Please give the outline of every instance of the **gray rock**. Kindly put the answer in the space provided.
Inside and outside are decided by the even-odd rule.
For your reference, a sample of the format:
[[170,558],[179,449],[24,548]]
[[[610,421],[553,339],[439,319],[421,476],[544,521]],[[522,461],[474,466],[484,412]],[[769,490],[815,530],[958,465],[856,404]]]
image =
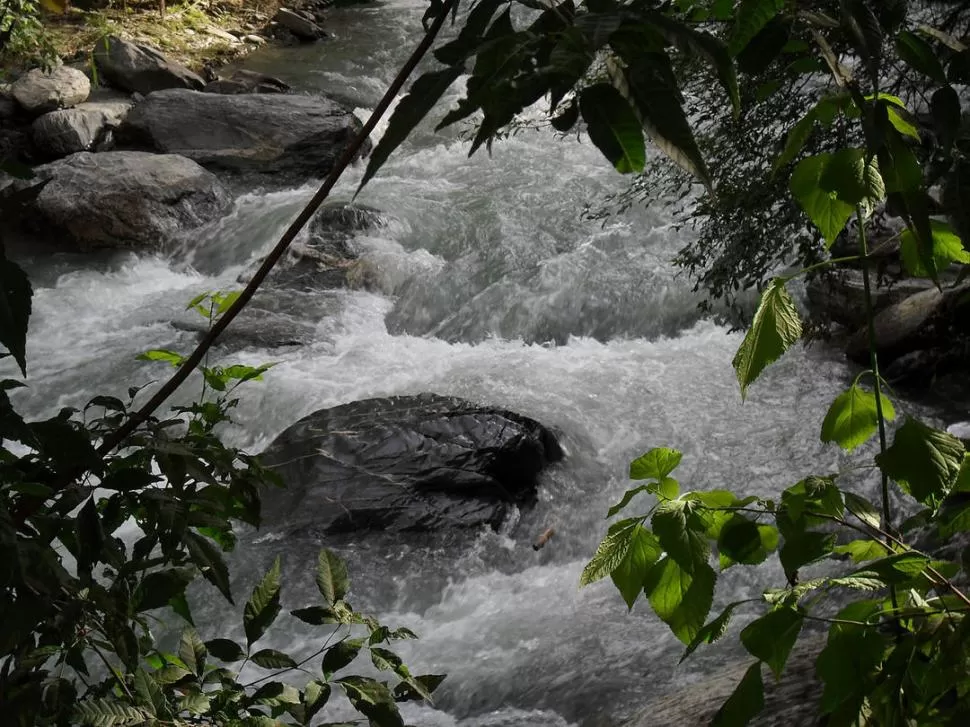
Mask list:
[[22,76],[11,86],[11,94],[25,111],[35,115],[62,108],[69,108],[84,101],[90,93],[90,82],[86,75],[80,71],[66,66],[59,66],[48,72],[35,68]]
[[133,105],[131,100],[126,97],[100,94],[98,98],[81,104],[71,109],[52,111],[37,118],[32,125],[32,134],[34,142],[39,152],[46,157],[57,158],[81,151],[91,150],[106,138],[108,132],[119,126]]
[[[842,268],[814,277],[806,287],[807,298],[812,311],[823,318],[855,330],[865,322],[865,296],[862,270],[851,268]],[[927,279],[904,278],[898,280],[873,274],[873,308],[878,312],[905,299],[910,296],[933,287],[933,283]]]
[[239,68],[226,78],[219,78],[207,84],[204,91],[208,93],[229,94],[260,93],[287,93],[291,87],[280,79],[264,74]]
[[563,454],[554,436],[539,423],[517,414],[431,394],[360,401],[315,412],[284,431],[262,455],[262,462],[278,471],[288,487],[264,499],[263,514],[265,524],[318,533],[334,533],[364,530],[429,531],[500,524],[512,504],[534,500],[538,474],[550,463],[560,460]]
[[[967,293],[970,289],[970,282],[941,291],[934,287],[910,296],[878,313],[875,318],[875,335],[877,352],[887,362],[910,352],[933,347],[939,343],[940,332],[946,328],[950,319],[969,306]],[[866,327],[860,327],[849,340],[847,346],[847,357],[860,363],[867,363],[869,354],[868,332]]]
[[165,90],[150,94],[131,111],[119,133],[119,140],[134,146],[184,155],[210,168],[273,174],[288,173],[302,177],[323,177],[328,173],[349,142],[363,126],[347,108],[326,97],[273,94],[251,94],[221,95],[182,90]]
[[255,45],[260,46],[265,45],[267,41],[264,37],[258,35],[252,34],[242,36],[242,41]]
[[15,183],[12,188],[19,188],[39,180],[50,180],[20,218],[19,223],[38,237],[52,242],[67,243],[82,250],[102,247],[158,249],[177,238],[178,234],[220,217],[228,208],[232,198],[215,176],[189,159],[175,155],[157,155],[140,152],[118,151],[95,154],[84,152],[35,168],[36,180]]
[[301,40],[306,41],[313,41],[318,40],[326,36],[326,33],[313,21],[293,11],[286,8],[280,8],[273,19],[288,30],[295,36]]
[[167,58],[160,52],[152,47],[123,40],[115,36],[110,36],[98,43],[94,50],[94,59],[100,73],[115,87],[126,91],[147,94],[158,90],[175,88],[194,89],[202,89],[205,85],[204,79],[187,68]]

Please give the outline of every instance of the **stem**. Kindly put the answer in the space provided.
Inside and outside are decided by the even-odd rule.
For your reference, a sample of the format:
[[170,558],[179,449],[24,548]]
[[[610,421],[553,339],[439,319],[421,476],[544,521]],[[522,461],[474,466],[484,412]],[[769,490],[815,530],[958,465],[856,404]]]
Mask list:
[[[220,317],[190,355],[140,410],[131,415],[125,423],[103,441],[96,451],[101,459],[116,448],[157,410],[181,385],[197,367],[216,340],[248,303],[291,243],[326,199],[346,168],[356,159],[360,150],[418,64],[430,48],[457,0],[445,0],[444,5],[417,47],[400,70],[361,130],[344,151],[318,190],[282,236],[230,308]],[[81,473],[74,473],[71,479],[75,478]]]
[[833,265],[850,262],[854,262],[864,260],[864,258],[856,255],[847,256],[825,260],[800,270],[792,275],[785,277],[785,280],[788,281],[800,276],[805,275],[818,269]]
[[[868,258],[866,227],[861,205],[857,205],[856,212],[858,223],[863,275],[865,304],[871,369],[873,374],[873,381],[880,447],[880,454],[885,455],[887,448],[886,428],[882,402],[881,379],[878,364],[874,315],[871,290],[870,269],[870,262]],[[882,524],[883,530],[889,530],[891,526],[891,514],[889,496],[889,477],[883,470],[881,474]],[[898,608],[897,594],[895,586],[890,586],[890,596],[893,607]]]

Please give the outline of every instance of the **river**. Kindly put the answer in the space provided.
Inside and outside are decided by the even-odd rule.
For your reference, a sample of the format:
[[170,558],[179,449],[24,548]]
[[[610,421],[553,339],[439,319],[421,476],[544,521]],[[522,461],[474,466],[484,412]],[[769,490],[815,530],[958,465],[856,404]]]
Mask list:
[[[306,303],[301,315],[315,326],[310,345],[275,350],[243,349],[228,357],[250,363],[278,361],[264,382],[247,386],[229,440],[257,452],[285,427],[313,410],[371,396],[432,391],[508,408],[537,419],[560,432],[569,457],[543,477],[539,505],[499,533],[482,533],[459,547],[428,549],[366,538],[349,551],[358,582],[351,599],[391,624],[410,626],[421,638],[401,648],[414,673],[448,673],[435,707],[406,705],[409,723],[437,727],[551,727],[609,724],[674,683],[689,683],[735,653],[729,644],[678,667],[682,647],[641,602],[630,614],[609,582],[579,590],[579,573],[606,530],[605,512],[627,487],[628,461],[653,446],[674,446],[685,453],[679,476],[688,488],[734,488],[747,493],[771,496],[807,474],[833,471],[846,462],[833,447],[820,445],[817,433],[828,403],[855,375],[839,354],[822,346],[795,349],[765,375],[743,405],[730,361],[742,338],[698,316],[690,282],[668,262],[690,238],[674,229],[661,201],[602,223],[581,220],[581,210],[627,184],[588,142],[557,138],[550,130],[524,130],[469,159],[458,130],[436,135],[428,123],[398,150],[358,200],[386,212],[391,224],[356,239],[378,282],[378,292],[340,291]],[[171,257],[43,255],[26,263],[37,287],[28,350],[32,390],[19,399],[36,415],[164,376],[160,367],[135,360],[136,353],[155,346],[187,351],[196,339],[169,326],[197,291],[235,288],[238,274],[265,252],[315,188],[313,179],[298,189],[245,192],[229,217]],[[332,11],[327,43],[259,51],[244,66],[281,77],[299,92],[327,90],[355,99],[363,114],[375,103],[420,34],[421,0],[396,1]],[[291,571],[306,572],[318,543],[289,544],[263,531],[236,560],[241,588],[251,587],[258,564],[282,552]],[[754,593],[779,574],[776,563],[728,574],[718,589],[717,604]],[[315,590],[308,572],[301,582],[285,583],[285,606],[299,607]],[[338,186],[333,198],[349,201],[363,172],[355,167]],[[535,553],[530,542],[549,525],[558,531],[544,550]],[[310,648],[296,628],[277,645]],[[453,104],[461,88],[454,87],[441,104]]]

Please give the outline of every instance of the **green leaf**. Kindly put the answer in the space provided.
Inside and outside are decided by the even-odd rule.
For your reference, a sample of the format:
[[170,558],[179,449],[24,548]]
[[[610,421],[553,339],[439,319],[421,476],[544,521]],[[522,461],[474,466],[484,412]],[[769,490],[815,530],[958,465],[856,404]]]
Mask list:
[[711,723],[711,727],[739,727],[746,725],[764,709],[764,696],[760,662],[755,662],[747,671],[739,684],[731,695],[715,715]]
[[386,649],[377,647],[371,647],[370,650],[372,662],[377,669],[383,671],[394,671],[403,665],[401,658],[394,653]]
[[117,701],[110,699],[86,699],[77,703],[74,710],[74,719],[82,724],[94,727],[132,727],[146,723],[151,716],[146,710],[131,705],[123,701]]
[[923,39],[910,31],[901,31],[896,38],[896,50],[900,58],[915,70],[927,76],[937,83],[943,84],[947,82],[946,75],[942,66],[931,46]]
[[189,628],[183,631],[179,645],[179,657],[186,667],[195,674],[200,677],[204,674],[207,655],[207,651],[205,646],[195,629]]
[[318,557],[316,580],[318,590],[329,605],[331,605],[344,598],[349,588],[349,580],[346,565],[342,559],[331,551],[322,549]]
[[754,38],[784,9],[784,0],[742,0],[737,12],[735,24],[731,34],[729,45],[729,50],[732,55],[738,55],[748,44]]
[[363,639],[346,639],[329,648],[324,655],[322,662],[322,670],[324,674],[328,679],[336,672],[348,665],[355,659],[363,644]]
[[145,611],[169,605],[170,600],[183,593],[186,587],[194,578],[194,571],[189,568],[170,568],[149,573],[138,585],[134,593],[135,612]]
[[832,158],[832,154],[821,154],[801,160],[794,170],[790,182],[791,192],[814,224],[818,227],[830,247],[855,211],[854,204],[843,200],[833,191],[824,189],[821,184],[822,176]]
[[775,361],[801,338],[802,324],[793,300],[786,289],[784,280],[775,277],[762,294],[757,311],[733,362],[741,388],[742,400],[745,396],[748,386],[755,381],[767,365]]
[[882,472],[899,484],[902,489],[924,504],[930,505],[938,503],[949,491],[960,471],[965,452],[963,443],[948,433],[934,429],[913,418],[909,418],[896,432],[893,444],[885,453],[876,456],[876,460]]
[[706,564],[695,567],[692,574],[684,570],[670,557],[665,557],[654,565],[649,574],[644,589],[654,611],[683,643],[690,644],[703,627],[712,604],[716,575],[713,569]]
[[804,147],[813,132],[817,112],[813,109],[794,125],[788,134],[785,146],[782,152],[773,164],[773,173],[790,163],[795,159]]
[[779,557],[787,577],[791,580],[795,580],[798,569],[822,559],[832,553],[835,542],[835,535],[817,532],[808,532],[803,531],[786,535],[779,553]]
[[682,453],[676,450],[661,447],[652,449],[645,454],[632,461],[630,465],[630,479],[637,480],[653,479],[661,481],[678,467],[682,459]]
[[404,727],[403,721],[399,713],[392,694],[384,683],[358,676],[349,676],[336,681],[344,690],[348,698],[356,710],[367,717],[374,723],[378,724],[382,727]]
[[838,546],[834,548],[834,552],[849,555],[853,562],[858,563],[882,558],[887,556],[889,552],[883,545],[874,540],[869,539],[852,541],[844,545]]
[[692,654],[703,643],[712,644],[719,640],[725,634],[734,611],[738,607],[748,601],[737,601],[730,604],[722,611],[720,615],[700,629],[687,647],[686,651],[680,660],[682,662]]
[[772,531],[774,535],[773,540],[777,544],[777,532],[774,528],[767,526],[760,526],[745,517],[736,514],[729,518],[720,529],[717,542],[719,554],[723,557],[727,557],[730,561],[750,565],[756,565],[767,559],[770,550],[766,546],[765,539],[770,540]]
[[235,642],[231,640],[223,638],[218,638],[204,642],[209,653],[216,658],[224,662],[230,663],[242,660],[246,655],[242,647]]
[[587,125],[587,130],[591,140],[614,166],[618,172],[625,174],[642,171],[645,163],[645,146],[640,123],[626,99],[610,84],[601,83],[584,88],[579,95],[580,110]]
[[90,497],[77,514],[75,537],[77,544],[77,561],[79,572],[90,574],[94,565],[101,560],[105,538],[94,497]]
[[33,290],[28,278],[24,271],[16,264],[7,259],[4,249],[0,245],[0,342],[10,353],[18,365],[24,377],[26,377],[26,340],[29,320],[31,312]]
[[229,571],[220,551],[209,539],[187,530],[184,539],[192,561],[197,565],[205,578],[211,583],[217,587],[220,592],[230,603],[234,603],[230,590]]
[[651,520],[652,530],[663,548],[672,559],[676,561],[683,570],[689,574],[700,568],[705,568],[710,554],[710,548],[705,532],[706,528],[701,518],[694,513],[692,504],[684,501],[662,501],[655,510]]
[[903,107],[890,104],[886,107],[889,122],[898,132],[917,141],[921,140],[916,121],[910,113]]
[[331,608],[320,606],[313,606],[307,608],[292,610],[291,614],[305,623],[313,625],[318,625],[334,623],[338,622],[337,616]]
[[194,715],[202,715],[208,712],[211,708],[209,696],[201,692],[188,692],[181,697],[179,701],[179,711],[186,711]]
[[250,657],[251,661],[262,668],[273,669],[292,668],[296,666],[295,660],[284,652],[272,649],[263,649],[258,651]]
[[610,507],[607,517],[612,517],[625,508],[634,497],[639,494],[650,490],[646,484],[626,491],[620,501]]
[[431,703],[431,695],[444,680],[447,676],[443,675],[426,674],[413,677],[401,682],[395,687],[393,693],[395,701],[399,702],[424,700]]
[[139,360],[154,361],[159,361],[168,363],[174,367],[179,367],[186,358],[180,354],[166,349],[153,349],[142,353],[135,357]]
[[[821,442],[834,442],[847,451],[851,451],[867,441],[878,429],[878,420],[875,394],[853,384],[849,390],[839,395],[830,407],[822,424],[821,435]],[[889,399],[882,394],[881,399],[883,415],[887,421],[895,420],[895,411]]]
[[[621,78],[614,75],[614,83],[623,82],[631,100],[635,105],[643,128],[657,147],[681,168],[698,178],[707,188],[711,188],[711,176],[698,147],[693,131],[681,104],[680,93],[674,82],[658,65],[658,59],[651,59],[645,54],[627,55],[623,59],[627,66],[622,71]],[[663,59],[669,68],[669,60],[664,55]]]
[[959,136],[962,120],[961,102],[957,91],[952,87],[948,85],[936,90],[931,98],[931,109],[935,127],[945,150],[950,149]]
[[302,700],[304,706],[306,723],[309,724],[314,716],[325,706],[331,694],[331,689],[330,685],[317,680],[312,680],[306,686],[303,693]]
[[866,150],[859,148],[843,148],[831,155],[819,179],[819,187],[830,193],[834,192],[841,201],[854,205],[864,202],[871,207],[883,199],[886,193],[885,186],[878,169],[878,163],[874,158],[867,161]]
[[399,102],[391,116],[386,130],[380,141],[371,152],[367,167],[358,189],[357,194],[383,165],[392,153],[410,134],[417,125],[428,113],[454,81],[465,71],[462,64],[423,74],[413,83],[407,95]]
[[886,557],[867,564],[865,567],[855,572],[856,575],[869,575],[873,574],[888,585],[900,584],[910,581],[923,573],[931,561],[928,557],[919,553],[911,552],[905,552]]
[[275,619],[280,610],[280,561],[278,556],[273,565],[254,590],[244,609],[244,628],[248,643],[249,647],[262,636]]
[[592,558],[583,570],[580,581],[580,587],[586,586],[611,574],[621,563],[632,546],[640,523],[640,519],[627,519],[613,524],[609,529],[607,535],[598,547]]
[[164,695],[158,683],[143,668],[137,668],[133,677],[133,684],[134,692],[140,706],[145,708],[153,716],[163,716],[167,713]]
[[650,532],[638,524],[634,529],[629,549],[623,559],[610,573],[613,582],[631,610],[635,601],[642,590],[648,574],[651,568],[662,555],[662,548],[657,538]]
[[916,277],[934,278],[941,271],[954,262],[966,264],[970,262],[970,253],[965,248],[961,239],[947,224],[934,220],[930,220],[932,235],[932,252],[933,270],[927,269],[917,235],[908,227],[902,232],[900,240],[901,247],[900,252],[903,264],[909,274]]
[[781,607],[767,613],[744,628],[740,635],[740,639],[746,650],[769,666],[777,679],[781,677],[785,664],[802,628],[804,617],[802,613],[791,608]]
[[[830,714],[837,711],[850,717],[843,723],[848,724],[858,715],[869,692],[870,677],[877,671],[882,663],[886,647],[886,639],[892,639],[892,634],[881,634],[879,629],[840,624],[833,624],[829,632],[828,642],[816,661],[816,673],[824,685],[820,708],[822,714]],[[881,599],[855,602],[838,613],[838,619],[865,622],[881,609]]]

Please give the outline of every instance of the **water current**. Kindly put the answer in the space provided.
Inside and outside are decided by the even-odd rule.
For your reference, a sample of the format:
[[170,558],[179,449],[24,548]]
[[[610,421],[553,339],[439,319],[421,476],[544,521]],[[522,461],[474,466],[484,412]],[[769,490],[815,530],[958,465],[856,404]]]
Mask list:
[[[558,139],[548,130],[524,130],[470,159],[460,133],[434,134],[428,123],[395,154],[358,200],[384,211],[391,223],[355,239],[376,278],[379,292],[331,291],[303,304],[299,315],[314,328],[312,343],[271,351],[250,346],[230,355],[246,363],[278,361],[264,382],[247,387],[228,439],[257,452],[289,424],[315,409],[373,396],[425,392],[455,395],[530,415],[560,432],[569,458],[543,476],[539,504],[499,533],[484,532],[461,544],[425,546],[364,537],[345,549],[358,580],[351,599],[391,624],[410,626],[422,637],[400,649],[416,673],[448,673],[435,707],[408,705],[409,722],[434,727],[550,727],[609,724],[670,687],[697,679],[733,654],[728,644],[678,667],[682,646],[640,603],[630,614],[609,582],[578,590],[579,572],[606,529],[605,511],[625,491],[628,461],[652,446],[674,446],[685,452],[680,478],[690,488],[732,488],[768,496],[808,474],[844,465],[837,452],[817,442],[826,404],[855,374],[838,354],[824,347],[798,348],[771,369],[743,406],[730,362],[741,337],[698,316],[690,282],[668,262],[690,236],[675,230],[661,200],[603,223],[581,220],[581,209],[626,185],[588,142]],[[199,291],[234,288],[237,275],[265,252],[315,188],[315,179],[285,191],[247,190],[229,216],[174,255],[38,256],[26,262],[37,288],[28,350],[31,388],[20,400],[38,416],[165,375],[157,366],[135,360],[136,354],[153,346],[187,350],[196,340],[168,323],[183,316],[185,302]],[[246,60],[246,67],[279,76],[300,92],[329,91],[354,100],[363,115],[374,105],[420,33],[421,0],[396,0],[332,12],[325,44],[264,50]],[[308,570],[318,543],[291,543],[263,530],[236,558],[240,587],[250,588],[258,568],[280,553],[287,561],[284,605],[303,606],[314,590]],[[779,568],[773,563],[725,576],[716,599],[721,604],[758,591]],[[292,623],[276,643],[297,650],[313,647]],[[338,185],[334,198],[349,200],[363,171],[357,168]],[[529,546],[536,535],[551,525],[558,533],[538,554]],[[456,84],[441,105],[454,103],[461,90]],[[210,590],[198,594],[224,612]]]

